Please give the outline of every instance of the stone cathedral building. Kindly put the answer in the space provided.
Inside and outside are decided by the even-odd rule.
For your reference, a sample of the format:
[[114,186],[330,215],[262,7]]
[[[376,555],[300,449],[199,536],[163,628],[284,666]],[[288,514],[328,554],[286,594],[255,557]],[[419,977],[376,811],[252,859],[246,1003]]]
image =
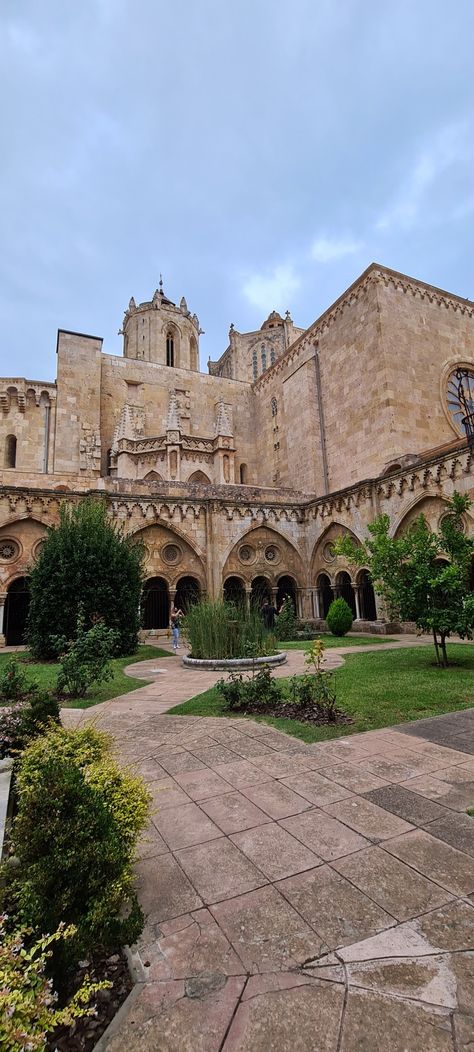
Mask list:
[[[473,452],[467,436],[474,406],[474,303],[373,263],[308,329],[297,328],[291,317],[272,312],[257,331],[242,334],[231,325],[228,345],[219,359],[208,363],[208,375],[199,371],[200,322],[183,297],[177,305],[159,287],[149,302],[130,301],[123,320],[123,357],[103,353],[102,338],[61,330],[57,339],[57,378],[54,383],[11,376],[0,380],[0,640],[10,645],[21,641],[28,602],[28,573],[49,527],[57,522],[60,504],[92,493],[105,498],[111,517],[143,540],[146,550],[146,579],[143,598],[144,628],[157,631],[167,626],[170,600],[186,605],[195,596],[292,596],[302,619],[323,619],[333,595],[345,595],[361,628],[369,622],[384,630],[383,610],[365,572],[334,556],[332,540],[344,531],[360,539],[377,513],[388,512],[394,534],[404,529],[422,510],[435,526],[453,489],[474,494]],[[465,530],[474,530],[473,515],[466,517]]]

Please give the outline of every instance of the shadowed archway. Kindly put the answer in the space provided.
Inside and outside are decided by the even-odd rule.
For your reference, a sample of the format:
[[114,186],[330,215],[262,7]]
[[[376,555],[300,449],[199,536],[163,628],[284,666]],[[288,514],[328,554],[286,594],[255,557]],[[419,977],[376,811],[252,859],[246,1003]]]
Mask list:
[[330,605],[334,598],[333,590],[329,576],[322,572],[317,579],[317,584],[319,595],[320,617],[326,618]]
[[245,587],[243,581],[238,577],[234,575],[227,578],[223,587],[223,596],[225,601],[232,602],[236,605],[241,606],[245,605],[246,597]]
[[25,643],[25,633],[30,601],[29,578],[21,577],[13,581],[8,588],[5,606],[5,640],[7,646],[19,646]]
[[190,606],[198,602],[200,598],[200,587],[199,582],[195,577],[187,575],[179,579],[177,583],[174,603],[176,607],[186,613]]
[[294,578],[288,575],[282,575],[278,581],[278,587],[276,599],[276,607],[279,610],[285,598],[289,597],[292,602],[295,615],[297,612],[297,587]]
[[158,577],[154,577],[147,580],[144,585],[142,599],[142,611],[143,625],[144,629],[166,629],[169,624],[169,598],[168,583],[164,578]]
[[358,580],[359,590],[360,615],[362,620],[373,621],[377,619],[376,604],[374,590],[370,578],[369,570],[361,570]]
[[257,576],[252,580],[251,591],[251,601],[253,605],[259,608],[262,606],[264,598],[271,601],[271,587],[269,581],[263,576]]

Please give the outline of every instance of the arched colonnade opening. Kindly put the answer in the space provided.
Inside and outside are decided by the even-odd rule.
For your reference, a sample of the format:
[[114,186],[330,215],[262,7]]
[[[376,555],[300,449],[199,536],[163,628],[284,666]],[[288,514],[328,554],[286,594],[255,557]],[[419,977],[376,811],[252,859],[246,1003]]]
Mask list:
[[231,575],[224,580],[223,587],[223,599],[245,607],[248,598],[253,607],[260,608],[266,599],[279,610],[285,598],[289,596],[292,602],[295,612],[298,613],[298,584],[291,575],[281,575],[276,583],[262,574],[255,576],[248,585],[245,580],[236,575]]
[[175,589],[171,589],[168,580],[162,576],[151,577],[146,580],[143,587],[141,607],[142,611],[142,627],[146,630],[165,630],[169,627],[171,603],[186,613],[190,606],[201,599],[201,587],[198,579],[190,575],[185,575],[178,579]]
[[323,572],[318,575],[316,583],[315,610],[315,617],[326,619],[332,600],[341,597],[350,605],[354,620],[371,621],[377,620],[377,613],[375,595],[368,569],[361,569],[353,581],[348,570],[342,570],[337,573],[333,584],[329,575]]

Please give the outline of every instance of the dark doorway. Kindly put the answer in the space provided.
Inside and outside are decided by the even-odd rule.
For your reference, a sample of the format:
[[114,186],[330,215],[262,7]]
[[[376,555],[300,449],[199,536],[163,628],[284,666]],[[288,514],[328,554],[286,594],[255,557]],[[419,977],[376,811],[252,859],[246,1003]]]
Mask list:
[[165,579],[158,577],[154,577],[145,582],[142,599],[143,628],[148,629],[163,629],[168,628],[169,622],[169,600],[168,585]]
[[288,575],[284,575],[279,580],[276,601],[277,610],[279,610],[285,598],[289,596],[292,601],[295,614],[297,613],[297,595],[296,584],[293,578]]
[[257,576],[252,582],[251,591],[251,601],[254,606],[260,608],[265,598],[271,601],[271,588],[269,583],[265,577],[261,576]]
[[245,587],[241,579],[236,576],[231,576],[224,582],[223,591],[223,596],[225,601],[232,602],[237,606],[244,606],[246,599]]
[[184,576],[178,581],[176,590],[175,601],[175,606],[179,609],[186,613],[190,606],[198,602],[200,598],[200,585],[196,578],[189,576]]
[[30,600],[29,579],[25,577],[21,577],[12,582],[7,591],[7,596],[5,606],[5,637],[7,646],[18,646],[25,643],[25,632]]
[[318,578],[317,584],[319,595],[319,602],[320,614],[322,618],[326,618],[330,605],[334,597],[333,591],[329,576],[323,573]]
[[366,620],[373,621],[377,619],[376,607],[374,590],[370,578],[369,572],[365,570],[361,572],[359,579],[360,590],[359,592],[361,612],[361,619]]
[[350,576],[346,571],[342,571],[337,575],[336,584],[338,590],[339,596],[345,600],[351,608],[354,618],[356,618],[356,608],[354,591]]

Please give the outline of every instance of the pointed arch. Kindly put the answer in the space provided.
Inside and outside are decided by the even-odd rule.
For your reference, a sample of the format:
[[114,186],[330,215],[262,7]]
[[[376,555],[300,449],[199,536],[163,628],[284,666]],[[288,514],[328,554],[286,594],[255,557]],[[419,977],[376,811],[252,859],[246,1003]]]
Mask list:
[[347,525],[337,519],[331,522],[323,531],[314,545],[311,561],[311,581],[315,582],[321,572],[333,577],[336,570],[345,569],[348,561],[340,557],[336,557],[332,551],[332,543],[339,537],[348,535],[356,546],[362,540]]
[[209,485],[211,484],[211,481],[207,475],[201,470],[196,470],[189,476],[188,481],[190,483],[199,483]]

